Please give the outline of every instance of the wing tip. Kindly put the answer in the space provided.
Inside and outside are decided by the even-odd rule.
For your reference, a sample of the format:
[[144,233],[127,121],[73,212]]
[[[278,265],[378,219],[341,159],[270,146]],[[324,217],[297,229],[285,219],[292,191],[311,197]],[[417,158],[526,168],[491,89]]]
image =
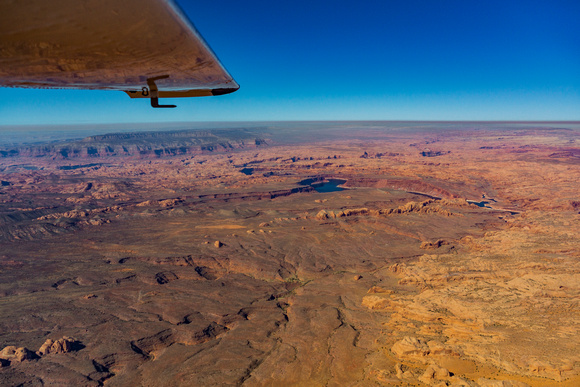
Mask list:
[[212,89],[211,91],[213,96],[216,96],[228,94],[232,93],[238,90],[239,90],[240,87],[238,86],[234,88],[220,88]]

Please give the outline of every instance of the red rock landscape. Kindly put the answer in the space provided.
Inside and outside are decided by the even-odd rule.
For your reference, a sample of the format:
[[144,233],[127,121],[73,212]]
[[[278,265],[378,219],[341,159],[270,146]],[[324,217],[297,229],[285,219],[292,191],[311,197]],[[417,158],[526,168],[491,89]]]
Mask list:
[[303,123],[250,124],[246,128],[108,134],[72,140],[0,147],[0,385],[343,385],[576,386],[580,384],[580,157],[579,123]]

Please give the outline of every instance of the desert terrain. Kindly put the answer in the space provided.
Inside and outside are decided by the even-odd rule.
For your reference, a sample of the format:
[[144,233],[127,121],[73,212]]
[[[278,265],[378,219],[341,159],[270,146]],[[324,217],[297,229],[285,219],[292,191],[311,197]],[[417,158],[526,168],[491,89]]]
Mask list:
[[101,134],[79,139],[0,145],[0,385],[151,386],[211,385],[280,386],[579,386],[580,381],[580,123],[511,123],[301,122],[252,124],[221,128]]

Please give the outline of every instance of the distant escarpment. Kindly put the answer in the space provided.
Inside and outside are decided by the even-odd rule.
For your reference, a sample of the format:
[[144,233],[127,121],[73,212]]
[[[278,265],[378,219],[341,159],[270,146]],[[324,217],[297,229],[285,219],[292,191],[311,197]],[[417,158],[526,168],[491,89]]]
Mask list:
[[0,148],[0,158],[7,157],[49,157],[53,159],[114,157],[132,157],[145,158],[208,153],[253,148],[268,145],[268,140],[264,137],[265,132],[254,129],[238,129],[234,130],[194,130],[162,131],[127,133],[114,133],[87,137],[83,139],[40,144],[25,144]]

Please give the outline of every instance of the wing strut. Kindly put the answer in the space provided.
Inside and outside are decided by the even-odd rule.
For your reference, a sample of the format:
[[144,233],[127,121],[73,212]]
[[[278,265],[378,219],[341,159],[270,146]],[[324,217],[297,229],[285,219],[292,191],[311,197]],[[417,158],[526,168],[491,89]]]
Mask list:
[[[147,79],[147,83],[149,87],[150,98],[151,102],[151,106],[154,108],[176,108],[176,105],[159,105],[158,89],[154,81],[161,79],[165,79],[169,77],[169,75],[163,75]],[[147,88],[145,86],[143,89],[143,93],[145,93]]]

